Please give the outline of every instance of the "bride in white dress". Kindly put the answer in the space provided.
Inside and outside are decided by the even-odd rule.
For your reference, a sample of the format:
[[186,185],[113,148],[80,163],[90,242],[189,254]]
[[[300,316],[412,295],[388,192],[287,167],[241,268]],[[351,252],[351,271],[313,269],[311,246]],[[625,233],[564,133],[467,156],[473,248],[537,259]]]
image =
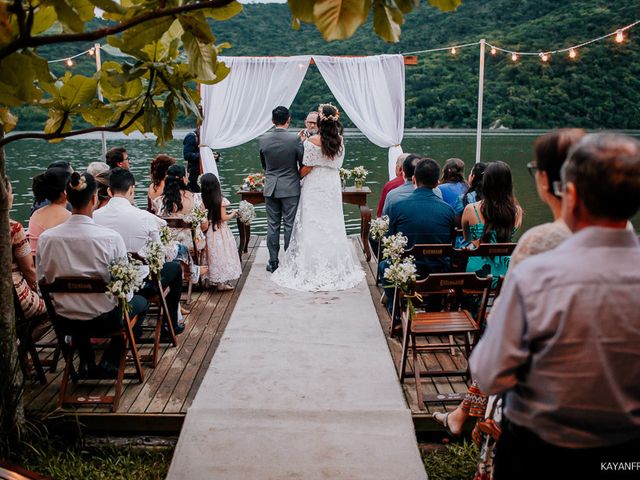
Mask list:
[[301,173],[304,177],[300,198],[289,246],[279,267],[271,276],[271,280],[284,287],[304,291],[330,291],[343,290],[355,287],[366,277],[355,252],[352,243],[347,236],[344,222],[341,186],[339,171],[344,159],[344,144],[341,136],[342,126],[338,119],[339,115],[338,111],[332,104],[320,105],[318,122],[319,134],[308,139],[304,144],[303,169]]

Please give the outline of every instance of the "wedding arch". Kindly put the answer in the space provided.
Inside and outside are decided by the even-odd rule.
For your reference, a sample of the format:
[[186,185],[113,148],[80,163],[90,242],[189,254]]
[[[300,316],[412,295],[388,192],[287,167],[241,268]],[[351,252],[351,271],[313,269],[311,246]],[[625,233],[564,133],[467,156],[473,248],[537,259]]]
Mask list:
[[309,55],[285,57],[219,57],[232,70],[224,80],[214,85],[201,85],[201,92],[204,120],[201,130],[201,155],[203,172],[218,173],[211,149],[220,149],[238,146],[254,139],[272,127],[271,110],[279,105],[290,107],[313,60],[329,88],[344,111],[363,134],[373,143],[388,150],[389,177],[393,178],[396,159],[402,152],[401,144],[404,130],[405,76],[404,57],[398,54],[361,57],[338,57]]

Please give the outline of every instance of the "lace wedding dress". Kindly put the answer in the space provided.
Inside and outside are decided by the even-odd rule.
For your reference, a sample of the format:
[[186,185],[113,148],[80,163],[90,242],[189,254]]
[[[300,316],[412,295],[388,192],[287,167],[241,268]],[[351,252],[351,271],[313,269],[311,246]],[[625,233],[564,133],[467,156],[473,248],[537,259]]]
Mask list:
[[360,283],[365,277],[351,242],[347,237],[344,221],[340,178],[339,171],[344,159],[344,146],[341,153],[333,159],[328,159],[322,154],[321,148],[306,140],[303,161],[304,165],[313,167],[312,171],[304,178],[298,207],[289,246],[279,267],[271,276],[272,280],[283,287],[304,291],[332,291],[349,289]]

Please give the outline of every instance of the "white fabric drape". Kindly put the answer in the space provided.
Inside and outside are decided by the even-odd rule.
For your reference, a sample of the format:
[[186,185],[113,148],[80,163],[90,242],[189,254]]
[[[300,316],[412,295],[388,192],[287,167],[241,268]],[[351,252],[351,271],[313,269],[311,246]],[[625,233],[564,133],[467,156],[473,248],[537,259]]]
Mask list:
[[228,76],[218,84],[210,85],[201,85],[201,93],[204,116],[204,120],[201,130],[201,159],[204,172],[218,173],[211,149],[230,148],[247,142],[259,136],[272,127],[271,112],[277,105],[290,106],[306,74],[311,56],[294,56],[292,57],[219,57],[231,70]]
[[385,55],[366,57],[331,57],[313,55],[314,60],[321,74],[339,103],[349,117],[371,142],[383,148],[389,148],[388,162],[390,179],[395,176],[395,166],[397,158],[402,152],[400,145],[403,137],[404,121],[405,81],[404,60],[402,55]]

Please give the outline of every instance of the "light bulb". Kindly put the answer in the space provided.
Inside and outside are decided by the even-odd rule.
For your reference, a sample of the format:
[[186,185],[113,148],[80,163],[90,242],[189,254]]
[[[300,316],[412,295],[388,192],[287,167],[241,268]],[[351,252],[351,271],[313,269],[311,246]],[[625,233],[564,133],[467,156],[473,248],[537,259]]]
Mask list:
[[514,61],[514,62],[518,60],[518,57],[516,53],[514,51],[511,56],[512,61]]
[[496,55],[497,51],[495,47],[491,47],[490,53],[493,55]]
[[624,36],[622,30],[617,30],[615,38],[615,41],[618,43],[622,43],[624,40]]
[[575,49],[571,48],[569,51],[569,56],[571,59],[575,59],[577,57],[577,53]]
[[451,50],[451,54],[455,55],[457,53],[457,49],[456,47],[452,47]]
[[73,65],[73,63],[72,59],[68,58],[65,63],[66,63],[67,67],[72,67]]
[[95,48],[92,48],[88,50],[89,55],[93,56],[94,54],[95,56]]
[[542,62],[547,62],[549,60],[549,56],[548,54],[543,52],[544,53],[540,53],[540,58]]

